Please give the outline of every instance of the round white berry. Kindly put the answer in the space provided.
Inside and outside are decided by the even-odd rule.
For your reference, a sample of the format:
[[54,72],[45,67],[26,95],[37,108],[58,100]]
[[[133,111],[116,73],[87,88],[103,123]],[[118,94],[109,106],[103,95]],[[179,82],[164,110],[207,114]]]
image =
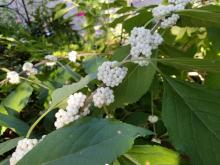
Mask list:
[[23,65],[22,70],[25,71],[29,71],[33,69],[33,64],[29,62],[25,62]]
[[45,59],[49,61],[45,63],[47,64],[45,65],[50,66],[54,66],[55,65],[57,60],[58,60],[58,58],[52,55],[49,55],[45,56]]
[[161,140],[158,138],[152,138],[152,140],[151,141],[155,143],[161,144]]
[[108,87],[102,87],[98,88],[93,96],[93,101],[95,106],[100,108],[104,106],[102,105],[109,105],[114,102],[114,99],[113,90],[112,90]]
[[7,77],[6,78],[8,79],[9,83],[13,84],[17,84],[20,83],[20,78],[18,73],[14,71],[9,71],[11,72],[7,72]]
[[74,115],[78,113],[79,109],[83,107],[86,99],[86,95],[82,94],[84,93],[78,92],[80,93],[75,93],[72,95],[70,95],[67,101],[68,104],[66,109],[68,110],[66,111],[72,112]]
[[106,61],[108,62],[104,62],[98,69],[98,73],[97,76],[98,80],[102,81],[106,86],[113,87],[117,86],[122,82],[126,75],[128,69],[126,67],[122,67],[116,66],[120,64],[116,61],[110,62],[112,61]]
[[72,51],[68,53],[68,57],[71,62],[76,62],[77,54],[77,52],[76,51]]
[[158,116],[154,115],[149,115],[148,117],[148,121],[153,124],[154,122],[155,124],[158,120]]
[[38,71],[36,68],[35,69],[33,64],[29,62],[25,62],[22,68],[22,70],[26,72],[27,75],[35,75],[39,72]]

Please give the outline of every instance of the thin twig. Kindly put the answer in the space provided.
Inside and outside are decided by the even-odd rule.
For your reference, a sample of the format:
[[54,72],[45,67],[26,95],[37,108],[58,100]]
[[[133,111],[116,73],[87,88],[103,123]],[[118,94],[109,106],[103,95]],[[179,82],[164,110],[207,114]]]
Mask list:
[[0,7],[4,7],[2,8],[10,6],[15,0],[11,0],[10,2],[4,5],[0,5]]

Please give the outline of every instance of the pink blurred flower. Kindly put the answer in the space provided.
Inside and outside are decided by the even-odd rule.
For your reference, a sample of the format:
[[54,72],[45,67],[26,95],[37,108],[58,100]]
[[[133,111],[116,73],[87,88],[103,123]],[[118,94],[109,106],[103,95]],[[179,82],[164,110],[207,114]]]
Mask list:
[[83,17],[87,14],[86,13],[82,11],[78,13],[75,15],[79,17]]

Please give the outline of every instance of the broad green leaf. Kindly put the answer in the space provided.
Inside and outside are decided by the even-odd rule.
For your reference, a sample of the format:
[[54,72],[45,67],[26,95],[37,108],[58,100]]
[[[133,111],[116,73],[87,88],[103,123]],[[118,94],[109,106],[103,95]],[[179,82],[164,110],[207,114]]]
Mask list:
[[72,85],[65,85],[61,88],[56,89],[52,94],[52,102],[51,107],[55,107],[59,105],[58,104],[65,100],[68,97],[75,92],[76,92],[81,89],[87,86],[87,84],[96,78],[96,74],[90,74],[80,80],[79,82],[71,84]]
[[90,118],[85,118],[74,122],[67,126],[51,133],[40,143],[23,158],[17,165],[38,165],[42,164],[47,165],[68,165],[73,162],[77,165],[100,165],[109,164],[113,161],[119,156],[123,154],[129,150],[132,146],[134,139],[140,136],[146,136],[151,134],[151,132],[145,129],[127,124],[118,121],[106,119]]
[[22,139],[20,136],[19,138],[15,138],[15,139],[8,140],[2,143],[0,143],[0,155],[2,155],[7,152],[16,147],[17,146],[17,142]]
[[180,26],[184,26],[184,27],[188,26],[195,27],[220,27],[220,13],[218,12],[213,11],[209,10],[205,10],[201,8],[202,9],[188,9],[177,12],[180,16],[181,18],[179,22],[178,20],[178,25]]
[[106,58],[98,56],[94,56],[92,57],[86,58],[83,62],[82,64],[84,69],[87,74],[96,73],[98,68],[101,64],[107,60]]
[[216,59],[210,60],[212,59],[201,59],[183,58],[166,58],[162,59],[158,59],[157,61],[164,64],[175,67],[175,68],[179,69],[183,69],[189,71],[193,69],[194,70],[206,71],[213,72],[220,72],[220,60]]
[[16,133],[18,133],[20,135],[25,135],[27,132],[29,128],[28,124],[27,124],[21,120],[15,117],[7,115],[0,113],[0,126],[4,126],[8,128],[14,129]]
[[143,10],[137,15],[128,19],[123,22],[123,28],[127,31],[125,32],[129,32],[130,34],[130,32],[134,27],[138,27],[143,26],[150,20],[152,19],[152,13],[150,12],[146,9],[144,10]]
[[165,82],[165,89],[163,99],[163,106],[162,117],[169,134],[171,141],[176,148],[189,156],[190,156],[193,165],[204,165],[211,164],[215,165],[219,164],[220,160],[220,108],[220,91],[207,89],[199,85],[194,85],[189,83],[183,82],[168,78],[166,78],[168,82]]
[[0,112],[5,113],[6,111],[5,107],[15,110],[18,112],[19,112],[25,107],[28,102],[29,98],[31,95],[33,91],[33,88],[27,83],[22,83],[2,101],[0,107]]
[[149,89],[154,77],[155,73],[155,68],[150,63],[149,65],[145,67],[141,67],[137,65],[133,64],[128,64],[124,65],[128,68],[128,72],[125,78],[121,84],[119,86],[114,89],[114,93],[115,99],[114,103],[110,104],[110,108],[113,109],[115,109],[121,107],[137,102]]
[[[146,165],[147,163],[151,165],[179,165],[180,161],[179,154],[171,150],[160,146],[142,145],[136,145],[138,146],[134,146],[130,151],[119,158],[120,165],[128,165],[128,161],[131,165]],[[123,157],[124,159],[121,158]],[[126,163],[125,161],[126,159]]]
[[[125,65],[128,69],[128,73],[123,81],[119,86],[114,89],[115,101],[109,107],[110,109],[114,109],[125,106],[126,105],[134,103],[140,99],[148,90],[154,78],[155,70],[151,63],[147,66],[143,67],[141,67],[135,64],[130,63]],[[123,47],[115,52],[113,56],[112,60],[116,60],[121,61],[129,54],[130,46],[125,46],[127,47]]]

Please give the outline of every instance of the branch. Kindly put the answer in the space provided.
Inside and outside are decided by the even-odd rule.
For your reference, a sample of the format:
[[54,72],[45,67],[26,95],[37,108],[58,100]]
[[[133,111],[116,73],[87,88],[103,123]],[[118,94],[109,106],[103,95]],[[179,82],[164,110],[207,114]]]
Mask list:
[[0,5],[0,7],[7,7],[11,5],[15,0],[11,0],[9,3],[4,5]]
[[30,27],[31,23],[30,18],[28,13],[26,5],[24,1],[25,0],[22,0],[23,8],[24,8],[27,19],[27,23]]

